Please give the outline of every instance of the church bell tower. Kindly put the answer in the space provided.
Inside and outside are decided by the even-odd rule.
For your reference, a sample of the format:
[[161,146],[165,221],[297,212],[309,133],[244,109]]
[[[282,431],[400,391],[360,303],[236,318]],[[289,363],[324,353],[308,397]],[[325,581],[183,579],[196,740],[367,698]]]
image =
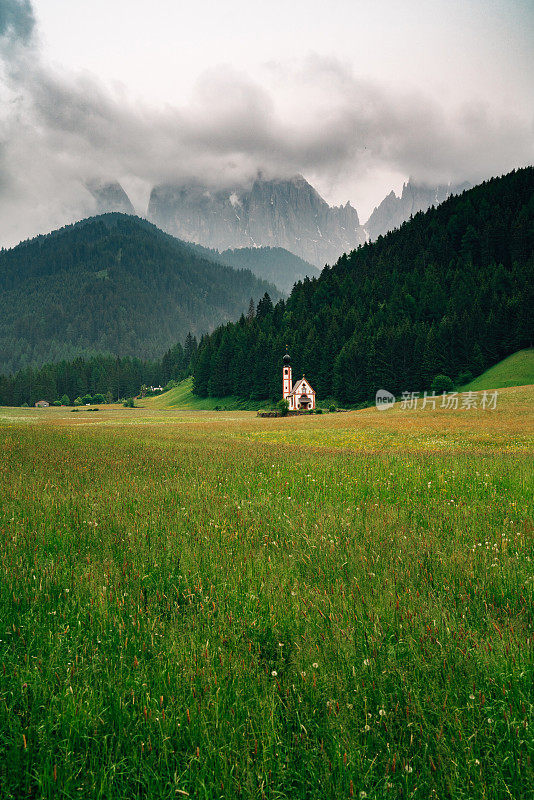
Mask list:
[[292,390],[292,379],[291,360],[289,354],[286,353],[283,358],[283,398],[286,399],[288,398]]

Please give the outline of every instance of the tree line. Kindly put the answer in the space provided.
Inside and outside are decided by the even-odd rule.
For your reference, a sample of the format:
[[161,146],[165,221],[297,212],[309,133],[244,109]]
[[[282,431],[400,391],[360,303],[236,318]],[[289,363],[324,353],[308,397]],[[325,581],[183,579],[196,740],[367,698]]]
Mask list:
[[58,401],[66,405],[74,405],[75,399],[90,396],[94,402],[102,401],[98,394],[108,403],[139,395],[141,387],[164,386],[171,381],[180,381],[190,373],[192,360],[197,350],[197,339],[189,333],[183,346],[179,343],[170,348],[160,360],[142,360],[137,358],[98,354],[88,357],[81,356],[69,361],[64,360],[38,368],[27,367],[10,376],[0,375],[0,405],[16,406],[33,405],[39,400]]

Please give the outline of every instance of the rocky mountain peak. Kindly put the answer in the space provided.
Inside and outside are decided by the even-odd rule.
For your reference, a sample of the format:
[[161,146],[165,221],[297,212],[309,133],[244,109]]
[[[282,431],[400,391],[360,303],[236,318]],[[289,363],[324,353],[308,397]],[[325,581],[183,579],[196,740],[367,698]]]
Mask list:
[[99,179],[91,179],[84,184],[97,203],[96,213],[101,214],[111,212],[119,212],[134,215],[135,211],[133,206],[128,196],[121,185],[118,181],[106,181]]
[[365,241],[365,233],[360,225],[356,210],[348,202],[345,206],[331,207],[301,174],[286,178],[266,178],[259,172],[250,188],[234,187],[213,190],[204,185],[182,185],[172,184],[156,186],[152,191],[148,209],[148,217],[162,228],[183,239],[221,250],[230,248],[267,246],[284,248],[321,268],[327,263],[334,263],[342,253],[353,249]]
[[411,178],[404,184],[399,198],[393,190],[386,196],[379,206],[375,208],[364,227],[370,239],[372,240],[398,227],[412,216],[420,211],[425,211],[433,205],[437,206],[453,194],[459,194],[471,186],[467,183],[455,185],[450,183],[446,184],[430,185],[418,182]]

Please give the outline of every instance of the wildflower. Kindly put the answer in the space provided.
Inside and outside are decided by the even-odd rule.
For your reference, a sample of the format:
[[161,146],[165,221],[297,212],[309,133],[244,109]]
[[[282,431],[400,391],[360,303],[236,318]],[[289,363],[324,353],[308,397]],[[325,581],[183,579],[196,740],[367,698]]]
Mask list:
[[278,674],[276,670],[272,670],[271,674],[273,677],[277,677]]
[[475,699],[475,695],[474,694],[470,694],[469,697],[470,700],[474,700]]
[[361,798],[361,800],[364,800],[368,796],[366,792],[362,790],[362,791],[359,792],[359,798]]
[[412,773],[413,771],[413,767],[412,769],[411,765],[407,764],[405,767],[405,771],[408,773]]
[[312,665],[312,666],[314,669],[318,669],[319,665],[317,662],[314,662]]
[[475,759],[475,762],[474,762],[476,766],[479,766],[480,765],[480,761],[477,759]]
[[380,709],[379,712],[379,716],[383,717],[384,716],[386,715],[386,711],[384,709]]
[[364,727],[364,731],[367,732],[370,730],[370,727],[367,723]]
[[363,662],[364,666],[369,666],[370,664],[370,659],[366,658]]

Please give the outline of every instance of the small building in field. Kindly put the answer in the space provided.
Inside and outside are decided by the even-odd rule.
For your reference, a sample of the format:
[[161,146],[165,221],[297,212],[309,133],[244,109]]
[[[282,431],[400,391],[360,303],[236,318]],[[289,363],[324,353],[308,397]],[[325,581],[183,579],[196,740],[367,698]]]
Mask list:
[[290,411],[306,411],[315,409],[315,393],[305,375],[292,386],[292,373],[290,356],[286,354],[283,359],[283,399],[288,399]]
[[50,405],[48,401],[44,400],[40,400],[35,403],[35,407],[38,408],[46,408]]

